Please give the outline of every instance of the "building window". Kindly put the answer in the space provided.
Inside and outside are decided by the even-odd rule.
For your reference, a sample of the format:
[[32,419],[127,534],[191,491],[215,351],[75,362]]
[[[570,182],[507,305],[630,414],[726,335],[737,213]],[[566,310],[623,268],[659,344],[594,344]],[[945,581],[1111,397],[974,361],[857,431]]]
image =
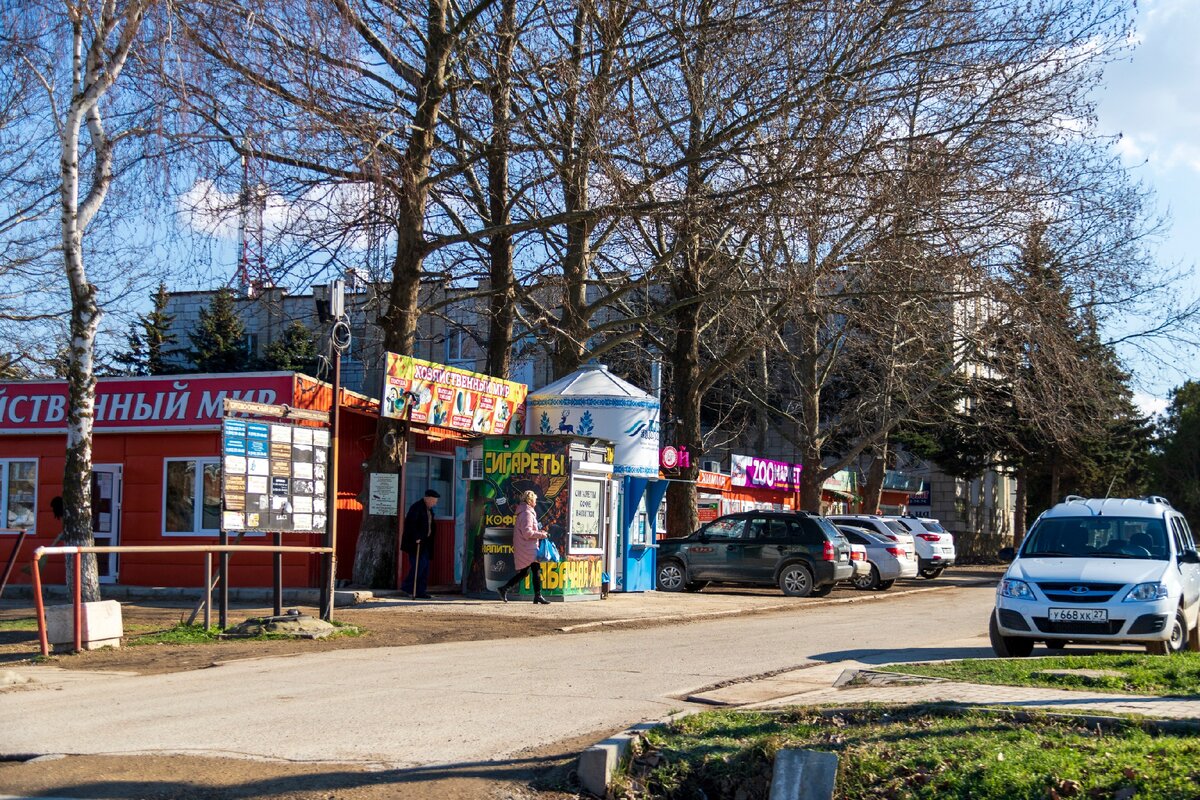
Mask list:
[[408,474],[405,480],[405,491],[406,497],[405,512],[414,503],[423,497],[427,488],[439,492],[440,498],[434,510],[435,517],[444,518],[454,517],[453,489],[454,485],[454,458],[431,456],[414,456],[407,461]]
[[36,524],[36,514],[37,464],[36,460],[0,460],[0,528],[23,529],[34,532]]
[[219,535],[221,506],[221,473],[219,459],[165,459],[164,501],[164,535]]

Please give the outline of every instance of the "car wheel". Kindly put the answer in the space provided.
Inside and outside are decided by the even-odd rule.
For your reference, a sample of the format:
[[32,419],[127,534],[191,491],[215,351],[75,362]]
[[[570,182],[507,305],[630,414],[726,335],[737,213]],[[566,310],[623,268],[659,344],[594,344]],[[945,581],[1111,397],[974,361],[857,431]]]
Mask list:
[[830,594],[834,588],[834,584],[828,584],[814,588],[811,592],[811,597],[824,597]]
[[1046,648],[1054,650],[1064,650],[1068,642],[1066,640],[1054,639],[1049,639],[1045,641]]
[[928,568],[920,569],[920,575],[925,578],[930,580],[938,578],[945,569],[942,567],[932,567]]
[[1187,645],[1189,636],[1185,618],[1182,609],[1176,609],[1174,620],[1169,638],[1165,641],[1149,643],[1146,647],[1148,653],[1160,655],[1170,655],[1183,651]]
[[659,566],[657,574],[657,587],[660,591],[671,592],[678,592],[683,590],[687,582],[685,569],[682,563],[676,560],[669,560],[664,562]]
[[871,565],[869,574],[861,576],[856,576],[851,580],[852,584],[856,589],[863,590],[874,590],[878,588],[880,581],[878,570],[874,565]]
[[875,588],[879,591],[885,591],[891,588],[895,583],[895,579],[889,580],[883,580],[879,581]]
[[1002,658],[1023,658],[1031,655],[1034,645],[1034,640],[1029,638],[1003,636],[1000,631],[993,611],[990,618],[989,629],[989,636],[993,650],[996,656]]
[[806,597],[813,593],[813,578],[809,569],[803,564],[795,563],[784,566],[779,575],[778,586],[785,595],[793,597]]
[[709,581],[692,581],[685,584],[684,589],[688,592],[700,592],[709,585]]

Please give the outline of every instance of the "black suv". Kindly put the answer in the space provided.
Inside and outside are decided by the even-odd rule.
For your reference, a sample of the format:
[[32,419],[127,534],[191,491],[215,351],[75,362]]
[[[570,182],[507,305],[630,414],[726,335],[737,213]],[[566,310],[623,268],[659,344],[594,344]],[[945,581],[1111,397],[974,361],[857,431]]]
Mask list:
[[853,572],[848,541],[827,519],[807,512],[756,511],[723,516],[703,526],[689,537],[661,540],[658,554],[657,587],[663,591],[700,591],[710,582],[723,582],[777,585],[785,595],[799,597],[827,595],[837,582],[850,579]]

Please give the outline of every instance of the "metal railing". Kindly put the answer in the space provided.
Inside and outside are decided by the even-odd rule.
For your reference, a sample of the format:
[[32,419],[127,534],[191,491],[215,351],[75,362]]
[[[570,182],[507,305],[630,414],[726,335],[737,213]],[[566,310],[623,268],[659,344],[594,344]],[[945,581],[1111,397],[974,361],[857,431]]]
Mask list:
[[33,586],[38,623],[40,648],[43,656],[49,656],[49,646],[39,562],[41,555],[74,555],[73,596],[74,652],[82,651],[82,584],[81,577],[82,555],[86,553],[98,554],[103,553],[201,552],[205,554],[204,604],[205,608],[205,628],[211,627],[212,585],[212,553],[245,553],[250,552],[319,554],[334,555],[331,547],[318,547],[255,545],[152,545],[148,546],[46,546],[37,548],[34,552],[32,564]]

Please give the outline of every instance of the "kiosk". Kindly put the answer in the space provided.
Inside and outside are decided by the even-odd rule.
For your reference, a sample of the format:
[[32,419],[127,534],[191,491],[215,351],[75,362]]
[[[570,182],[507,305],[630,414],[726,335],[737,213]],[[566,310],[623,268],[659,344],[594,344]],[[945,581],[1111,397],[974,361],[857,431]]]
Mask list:
[[[562,562],[542,562],[542,595],[552,600],[598,599],[602,596],[606,549],[614,519],[610,511],[616,491],[612,476],[612,452],[610,444],[594,439],[564,436],[486,436],[471,451],[469,483],[468,529],[464,551],[463,594],[489,597],[514,574],[512,538],[517,507],[526,491],[533,490],[539,498],[535,508],[540,529],[547,530],[563,558]],[[517,595],[531,596],[531,582],[528,578],[516,588]]]
[[653,522],[665,491],[666,483],[659,480],[660,404],[655,397],[614,375],[604,365],[589,365],[530,394],[526,400],[526,433],[532,435],[569,435],[600,438],[613,442],[612,474],[619,483],[619,492],[612,497],[611,514],[618,520],[607,548],[607,570],[614,578],[614,589],[618,591],[642,591],[655,589],[656,547]]

